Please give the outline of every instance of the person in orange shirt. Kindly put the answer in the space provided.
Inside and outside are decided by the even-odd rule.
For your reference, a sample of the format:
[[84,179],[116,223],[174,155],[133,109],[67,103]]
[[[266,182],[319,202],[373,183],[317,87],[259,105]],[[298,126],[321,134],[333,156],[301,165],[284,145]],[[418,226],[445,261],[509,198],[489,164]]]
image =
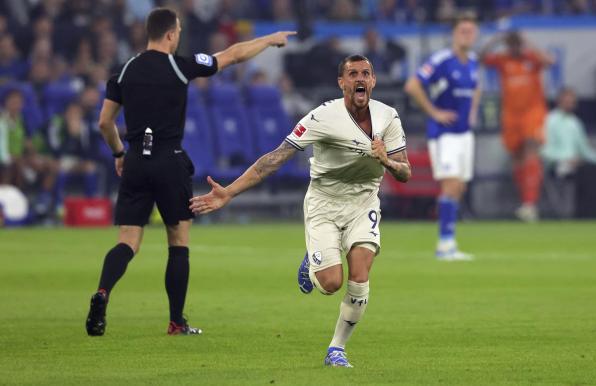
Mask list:
[[[547,112],[547,107],[541,78],[543,69],[555,62],[549,54],[534,47],[515,30],[506,34],[497,35],[488,42],[481,51],[481,61],[487,66],[495,68],[500,75],[501,93],[501,118],[503,143],[513,157],[514,179],[520,193],[522,204],[516,211],[516,216],[525,221],[536,221],[538,217],[537,204],[540,194],[543,172],[539,151],[544,139],[544,123]],[[502,42],[506,45],[506,51],[499,53],[490,52]]]

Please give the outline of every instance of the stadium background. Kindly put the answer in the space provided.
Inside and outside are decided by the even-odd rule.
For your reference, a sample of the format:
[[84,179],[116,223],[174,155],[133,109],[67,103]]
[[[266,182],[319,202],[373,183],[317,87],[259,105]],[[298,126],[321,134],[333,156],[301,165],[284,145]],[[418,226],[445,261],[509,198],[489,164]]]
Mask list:
[[[479,46],[496,32],[513,28],[521,30],[538,46],[548,50],[558,61],[545,72],[544,80],[551,105],[561,86],[574,87],[580,98],[578,113],[592,137],[596,132],[596,58],[591,47],[596,25],[594,1],[531,0],[523,1],[498,0],[482,2],[469,1],[341,0],[314,1],[264,0],[179,1],[75,0],[17,1],[5,0],[0,6],[0,100],[4,102],[9,91],[19,88],[25,97],[23,113],[25,129],[46,167],[37,172],[29,169],[18,184],[29,200],[29,216],[19,223],[61,224],[65,217],[64,198],[71,196],[104,197],[113,200],[117,182],[110,153],[100,137],[97,120],[107,77],[131,56],[145,48],[143,19],[154,5],[172,6],[180,12],[183,28],[179,53],[216,52],[233,43],[281,29],[297,29],[300,35],[284,50],[270,49],[250,62],[229,69],[208,80],[200,79],[190,85],[185,145],[196,165],[196,191],[204,191],[206,174],[228,182],[263,153],[276,147],[301,116],[323,101],[341,96],[336,84],[336,66],[340,59],[351,53],[364,53],[373,61],[379,82],[372,96],[397,108],[404,122],[415,176],[407,186],[383,185],[385,216],[433,218],[436,192],[425,163],[424,116],[403,93],[403,82],[431,52],[448,44],[449,22],[458,11],[473,10],[482,22]],[[511,180],[509,160],[500,143],[498,81],[495,72],[483,71],[484,90],[477,139],[476,175],[466,199],[463,215],[469,218],[511,218],[518,198]],[[277,216],[300,219],[302,194],[307,184],[308,154],[302,154],[261,187],[242,196],[217,217],[235,220]],[[547,178],[541,205],[542,217],[557,217],[558,197],[553,185],[560,183]],[[66,107],[74,109],[71,120],[80,120],[80,133],[66,141]],[[67,172],[63,165],[76,163],[85,172],[77,174]],[[575,215],[594,216],[584,201]],[[118,128],[125,130],[121,117]]]
[[[434,219],[434,188],[424,163],[424,117],[403,94],[403,81],[431,51],[448,43],[449,20],[457,11],[472,8],[482,21],[479,45],[500,28],[519,27],[539,46],[552,52],[559,61],[544,75],[550,104],[561,85],[571,85],[580,95],[579,114],[593,140],[596,133],[596,55],[593,50],[596,25],[594,1],[530,0],[457,1],[421,0],[257,0],[251,1],[197,0],[170,2],[143,0],[0,0],[0,102],[13,88],[24,92],[26,132],[43,144],[52,132],[64,133],[64,109],[74,102],[88,140],[77,154],[97,167],[88,180],[76,176],[65,182],[64,196],[85,196],[86,181],[91,195],[113,199],[117,184],[112,158],[98,137],[97,114],[108,73],[145,45],[142,20],[153,5],[174,5],[182,15],[183,35],[180,52],[216,51],[235,41],[279,29],[298,28],[301,36],[284,49],[270,49],[253,61],[190,87],[186,141],[197,163],[197,192],[206,190],[203,180],[207,171],[224,180],[232,178],[258,154],[277,145],[300,115],[323,100],[340,96],[335,84],[337,61],[346,54],[360,51],[372,57],[380,81],[374,96],[397,107],[405,123],[409,154],[419,158],[413,172],[424,180],[407,186],[407,192],[385,188],[383,195],[383,249],[371,273],[371,297],[367,313],[347,347],[355,371],[330,371],[321,364],[337,315],[338,296],[301,295],[296,285],[296,269],[304,254],[301,202],[306,186],[306,154],[258,188],[241,195],[227,211],[197,220],[191,232],[191,275],[186,311],[191,321],[206,332],[197,339],[176,339],[166,336],[167,298],[163,288],[163,271],[167,256],[162,227],[147,227],[141,249],[111,298],[106,336],[96,340],[85,335],[84,322],[105,249],[114,244],[116,229],[59,227],[65,219],[49,210],[42,193],[43,183],[32,176],[24,188],[33,212],[25,223],[51,225],[0,228],[0,384],[253,385],[466,385],[591,385],[596,378],[595,288],[596,242],[595,221],[544,221],[532,225],[509,220],[517,199],[510,177],[510,166],[499,139],[497,84],[494,75],[486,72],[475,179],[463,214],[467,220],[458,225],[459,243],[477,259],[460,265],[435,261],[436,222],[405,221],[404,217]],[[384,43],[382,53],[367,53],[364,35],[372,27]],[[546,197],[542,204],[544,217],[558,217]],[[59,148],[45,153],[51,161],[65,157]],[[589,205],[577,205],[587,214]]]

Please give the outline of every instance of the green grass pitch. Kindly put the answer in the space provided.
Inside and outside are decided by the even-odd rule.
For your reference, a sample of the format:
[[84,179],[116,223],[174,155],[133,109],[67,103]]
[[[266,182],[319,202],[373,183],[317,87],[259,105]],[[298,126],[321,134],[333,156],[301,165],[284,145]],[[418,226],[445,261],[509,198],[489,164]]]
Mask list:
[[382,227],[383,247],[371,274],[370,306],[346,348],[355,369],[332,369],[321,366],[332,333],[343,293],[328,298],[315,292],[306,297],[298,291],[295,276],[304,251],[302,224],[217,225],[193,227],[191,245],[191,279],[186,311],[191,322],[205,329],[201,337],[167,337],[167,302],[163,281],[166,259],[165,234],[161,228],[147,228],[141,250],[112,294],[105,337],[86,337],[84,324],[89,298],[96,286],[104,254],[115,243],[116,229],[32,229],[0,230],[0,384],[109,385],[113,384],[266,385],[427,385],[438,384],[467,385],[596,384],[596,222],[551,222],[536,224],[473,222],[459,225],[460,244],[478,257],[473,263],[439,263],[432,258],[436,225],[431,223],[383,223]]

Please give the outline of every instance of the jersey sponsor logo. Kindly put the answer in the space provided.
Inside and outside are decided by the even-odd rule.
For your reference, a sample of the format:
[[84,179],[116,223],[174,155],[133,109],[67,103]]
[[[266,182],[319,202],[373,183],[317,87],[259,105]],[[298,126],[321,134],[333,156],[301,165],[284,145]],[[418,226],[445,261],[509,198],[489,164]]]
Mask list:
[[311,115],[310,119],[316,121],[314,122],[319,122],[320,124],[320,121],[319,120],[315,118],[314,114],[311,113]]
[[297,124],[294,129],[293,132],[294,135],[300,138],[306,131],[307,129],[303,126],[301,124]]
[[357,146],[362,145],[365,143],[358,141],[360,140],[354,139],[351,141]]
[[472,88],[454,88],[453,91],[453,96],[455,97],[472,98],[475,90]]
[[199,64],[207,66],[211,66],[213,62],[213,58],[209,55],[202,53],[197,53],[199,54],[195,54],[195,61]]

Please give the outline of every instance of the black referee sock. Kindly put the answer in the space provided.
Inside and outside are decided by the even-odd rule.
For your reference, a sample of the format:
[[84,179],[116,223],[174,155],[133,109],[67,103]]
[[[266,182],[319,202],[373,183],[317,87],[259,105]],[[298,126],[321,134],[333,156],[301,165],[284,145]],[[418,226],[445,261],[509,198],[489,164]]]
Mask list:
[[122,277],[126,270],[128,264],[134,255],[133,249],[128,245],[124,243],[119,243],[108,252],[105,258],[100,280],[99,285],[99,289],[105,291],[107,296],[109,294],[116,283]]
[[165,284],[169,300],[170,316],[170,320],[178,324],[183,324],[183,311],[188,284],[189,274],[189,251],[188,247],[176,246],[171,246],[169,249],[169,256],[166,271],[165,280]]

